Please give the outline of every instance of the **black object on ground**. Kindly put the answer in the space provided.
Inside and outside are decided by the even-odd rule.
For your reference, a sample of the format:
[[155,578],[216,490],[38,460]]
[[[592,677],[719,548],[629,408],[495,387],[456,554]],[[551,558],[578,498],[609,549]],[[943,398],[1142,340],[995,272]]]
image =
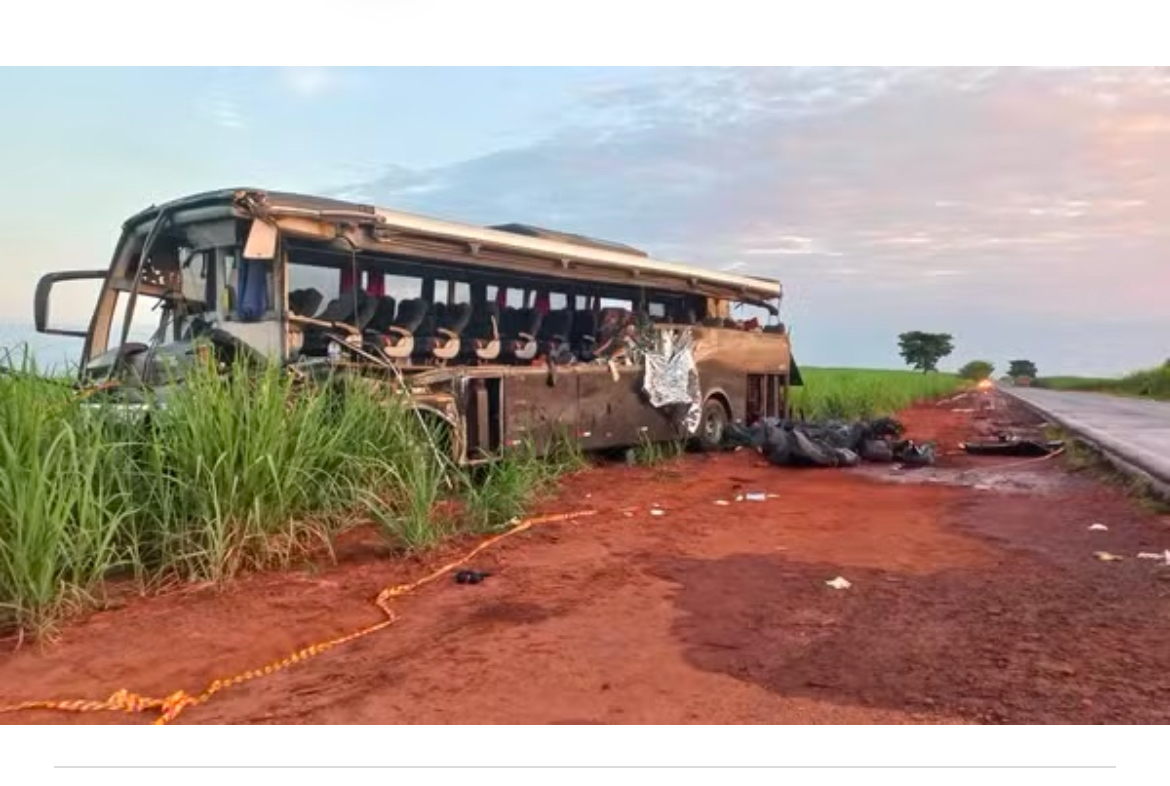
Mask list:
[[454,579],[456,583],[463,584],[478,584],[491,575],[489,572],[470,570],[460,570],[455,575]]
[[892,418],[885,417],[870,421],[845,422],[841,421],[812,422],[774,419],[764,419],[748,427],[732,424],[727,428],[727,442],[733,446],[751,447],[759,450],[773,465],[825,467],[855,466],[863,460],[873,462],[902,461],[907,464],[920,465],[934,463],[934,450],[932,444],[918,445],[909,441],[892,442],[905,431],[902,424]]
[[1053,441],[1041,442],[1033,440],[1014,438],[1008,438],[995,441],[976,443],[964,443],[963,448],[968,454],[975,455],[1032,457],[1042,457],[1050,454],[1063,447],[1063,441]]

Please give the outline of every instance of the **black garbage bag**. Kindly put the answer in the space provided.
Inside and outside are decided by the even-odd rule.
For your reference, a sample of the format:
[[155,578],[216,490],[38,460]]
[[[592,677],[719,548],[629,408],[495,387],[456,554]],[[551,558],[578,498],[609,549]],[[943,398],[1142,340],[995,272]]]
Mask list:
[[794,463],[799,465],[829,467],[836,466],[838,462],[834,448],[822,444],[807,436],[798,429],[794,429],[791,433],[793,440],[791,455]]
[[865,461],[878,463],[879,462],[885,463],[892,462],[894,458],[893,452],[893,448],[890,442],[884,439],[866,439],[861,447],[860,456]]
[[729,447],[758,447],[762,446],[762,431],[761,434],[761,441],[757,444],[755,441],[755,433],[753,429],[736,423],[727,424],[724,434],[724,443]]
[[870,422],[864,421],[851,422],[839,421],[810,422],[765,418],[748,427],[736,424],[728,426],[726,439],[729,444],[754,447],[773,465],[815,467],[854,467],[863,461],[888,462],[898,458],[910,464],[934,463],[933,445],[920,447],[909,441],[890,444],[905,431],[903,425],[892,418],[880,418]]
[[834,452],[838,462],[838,466],[851,467],[857,466],[860,462],[860,456],[855,452],[847,448],[837,448]]
[[900,422],[893,418],[889,417],[881,417],[867,424],[866,431],[866,435],[867,439],[874,440],[890,438],[900,439],[906,428]]
[[773,435],[773,442],[763,450],[769,463],[780,466],[788,466],[793,464],[793,447],[794,441],[793,432],[778,429]]

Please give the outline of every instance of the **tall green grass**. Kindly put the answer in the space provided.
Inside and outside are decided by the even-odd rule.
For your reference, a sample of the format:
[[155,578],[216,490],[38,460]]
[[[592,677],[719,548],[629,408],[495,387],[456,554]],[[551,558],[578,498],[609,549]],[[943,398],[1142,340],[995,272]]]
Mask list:
[[1119,378],[1106,378],[1063,376],[1043,377],[1033,381],[1033,386],[1047,389],[1110,393],[1165,400],[1170,400],[1170,361],[1161,366],[1134,372]]
[[802,368],[803,387],[791,389],[794,414],[810,419],[862,419],[890,415],[917,402],[948,395],[960,389],[965,383],[955,375],[937,372],[923,373],[913,371],[823,368]]
[[27,356],[0,375],[0,626],[15,625],[22,629],[39,627],[43,620],[57,615],[68,602],[88,599],[106,575],[124,560],[118,542],[135,510],[133,498],[112,470],[121,446],[106,439],[102,424],[79,417],[68,387],[38,379]]
[[[39,379],[31,363],[0,373],[0,628],[44,632],[70,608],[92,602],[113,572],[135,576],[144,588],[161,581],[224,581],[246,571],[282,566],[331,546],[336,536],[349,527],[373,521],[394,545],[407,549],[425,548],[457,528],[493,530],[522,513],[536,492],[572,462],[555,452],[551,462],[519,457],[496,464],[481,482],[474,482],[441,451],[441,435],[381,384],[299,383],[278,366],[223,376],[209,365],[197,367],[143,418],[129,419],[79,403],[71,388]],[[442,502],[462,493],[468,495],[461,521],[446,515]]]

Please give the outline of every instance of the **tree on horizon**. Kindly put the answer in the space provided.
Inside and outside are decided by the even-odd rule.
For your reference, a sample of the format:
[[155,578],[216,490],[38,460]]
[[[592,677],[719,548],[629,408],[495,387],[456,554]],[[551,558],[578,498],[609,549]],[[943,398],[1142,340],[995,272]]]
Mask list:
[[939,360],[951,354],[954,349],[952,335],[945,333],[931,333],[920,331],[910,331],[899,335],[899,352],[906,362],[911,367],[924,373],[936,371]]

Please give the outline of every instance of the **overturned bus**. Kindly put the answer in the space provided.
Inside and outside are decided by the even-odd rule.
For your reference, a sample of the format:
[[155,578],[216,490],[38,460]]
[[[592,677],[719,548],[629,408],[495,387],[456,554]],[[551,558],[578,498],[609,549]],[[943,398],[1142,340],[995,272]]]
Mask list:
[[[101,406],[140,406],[150,392],[181,380],[183,368],[201,353],[277,359],[296,375],[353,373],[397,386],[417,410],[448,428],[455,460],[474,464],[524,442],[546,445],[556,436],[571,435],[587,450],[688,438],[710,448],[721,441],[727,424],[787,415],[790,385],[801,384],[785,327],[779,320],[780,282],[661,261],[629,246],[519,224],[479,227],[320,197],[236,188],[195,195],[147,209],[126,221],[108,269],[49,273],[37,285],[34,308],[37,331],[84,338],[79,384],[101,388]],[[49,321],[54,287],[64,281],[101,282],[88,330],[64,330]]]

